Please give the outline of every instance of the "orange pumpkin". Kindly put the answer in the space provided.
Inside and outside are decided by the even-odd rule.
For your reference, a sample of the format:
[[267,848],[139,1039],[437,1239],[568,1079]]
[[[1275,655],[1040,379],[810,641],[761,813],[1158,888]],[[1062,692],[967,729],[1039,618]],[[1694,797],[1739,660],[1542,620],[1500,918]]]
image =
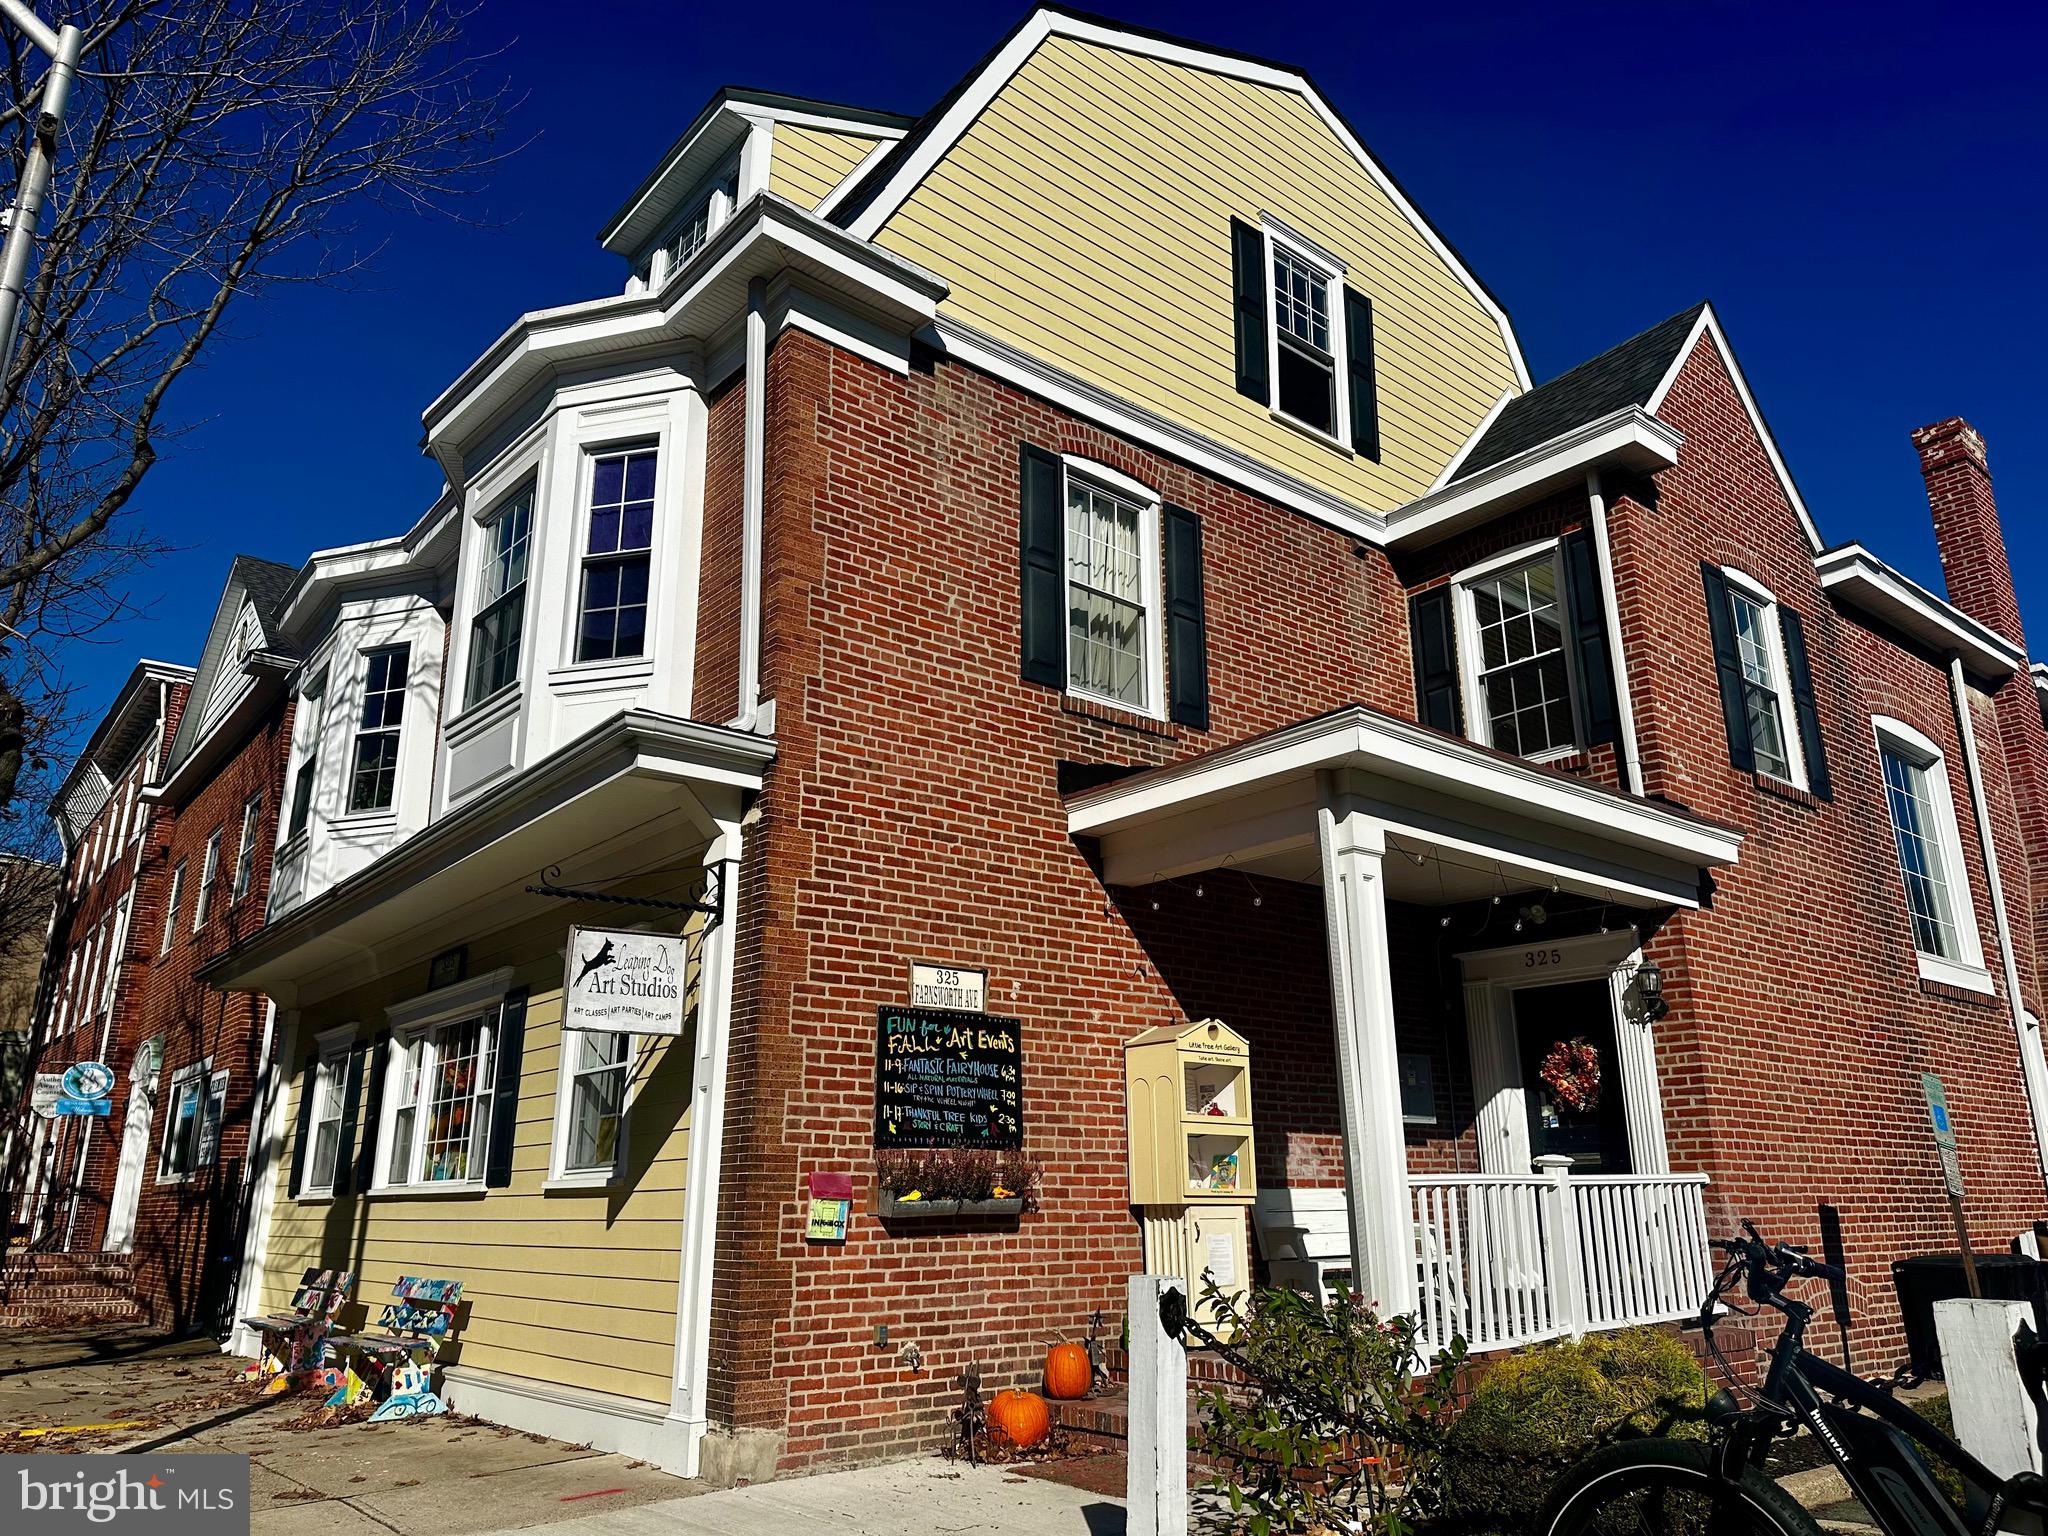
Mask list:
[[1013,1389],[998,1392],[990,1402],[988,1413],[990,1422],[1002,1431],[1019,1449],[1031,1449],[1046,1439],[1050,1428],[1049,1409],[1044,1399],[1037,1394]]
[[1086,1397],[1092,1381],[1092,1367],[1086,1350],[1082,1345],[1069,1342],[1054,1345],[1049,1351],[1044,1364],[1043,1377],[1045,1396],[1055,1400],[1076,1400]]

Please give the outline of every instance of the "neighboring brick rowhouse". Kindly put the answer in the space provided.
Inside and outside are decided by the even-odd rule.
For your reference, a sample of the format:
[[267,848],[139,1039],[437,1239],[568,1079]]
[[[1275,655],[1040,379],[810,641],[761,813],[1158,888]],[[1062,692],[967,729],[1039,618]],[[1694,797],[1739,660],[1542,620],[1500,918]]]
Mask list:
[[[1065,827],[1060,764],[1148,766],[1184,758],[1355,701],[1413,719],[1406,596],[1509,541],[1583,522],[1584,502],[1567,496],[1398,569],[1379,551],[1121,440],[968,368],[921,354],[903,375],[791,332],[769,354],[764,685],[777,707],[778,756],[751,827],[745,867],[711,1366],[714,1416],[786,1432],[787,1468],[873,1458],[943,1438],[959,1370],[979,1362],[993,1387],[1033,1377],[1048,1339],[1076,1336],[1097,1307],[1116,1319],[1140,1243],[1127,1203],[1120,1049],[1144,1027],[1216,1011],[1252,1037],[1264,1175],[1340,1181],[1320,897],[1299,887],[1251,887],[1231,872],[1128,891],[1106,889]],[[1613,530],[1623,636],[1650,789],[1749,834],[1704,911],[1639,915],[1674,1008],[1656,1036],[1674,1166],[1708,1172],[1716,1224],[1750,1214],[1776,1237],[1815,1242],[1817,1201],[1841,1206],[1852,1252],[1860,1360],[1898,1353],[1889,1260],[1953,1245],[1917,1088],[1922,1069],[1942,1073],[1961,1124],[1971,1218],[1989,1242],[2043,1214],[2042,1188],[2004,1003],[1920,983],[1868,717],[1896,713],[1958,752],[1944,668],[1838,614],[1820,590],[1811,551],[1733,384],[1709,342],[1687,363],[1663,408],[1686,445],[1659,483],[1614,488]],[[1107,463],[1203,518],[1212,727],[1202,732],[1077,702],[1018,676],[1017,457],[1025,441]],[[1043,1208],[1018,1223],[856,1220],[844,1247],[805,1244],[798,1216],[806,1172],[850,1171],[860,1213],[871,1195],[874,1008],[899,1000],[910,957],[989,967],[991,1010],[1023,1021],[1026,1141],[1047,1162]],[[1706,559],[1743,567],[1805,616],[1836,790],[1825,802],[1734,771],[1727,760],[1698,567]],[[1444,972],[1454,947],[1509,942],[1484,912],[1397,909],[1395,992],[1403,1044],[1436,1060],[1447,1124],[1409,1136],[1415,1169],[1473,1168],[1464,1024]],[[2016,785],[1986,764],[2001,859],[2022,868]],[[707,550],[729,537],[738,502],[731,458],[707,498]],[[1957,806],[1981,933],[1994,945],[1973,817]],[[699,654],[732,627],[729,574],[708,589]],[[1612,913],[1566,910],[1558,924],[1606,922]]]
[[[138,1211],[134,1263],[136,1297],[155,1324],[183,1327],[219,1327],[232,1300],[236,1261],[241,1251],[243,1178],[266,1004],[261,996],[221,993],[195,978],[196,968],[262,924],[291,732],[292,707],[287,699],[270,708],[177,812],[161,867],[168,871],[184,860],[188,871],[170,944],[160,952],[161,924],[146,935],[152,959],[142,1032],[164,1038],[158,1120]],[[202,1060],[229,1073],[216,1156],[187,1182],[159,1178],[163,1123],[170,1112],[178,1071]],[[249,890],[233,900],[232,881],[244,806],[252,795],[262,796]],[[193,919],[207,839],[222,828],[220,862],[204,925],[194,930]]]
[[[1992,485],[1985,440],[1965,419],[1953,418],[1913,432],[1928,495],[1948,594],[1955,606],[2026,652],[2026,639]],[[2048,737],[2031,677],[2022,671],[1995,694],[1997,736],[2019,792],[2018,803],[2028,861],[2008,863],[2001,852],[2001,871],[2022,953],[2032,950],[2030,975],[2039,975],[2039,956],[2048,945],[2048,827]],[[2030,1005],[2040,1013],[2040,993],[2030,991]]]

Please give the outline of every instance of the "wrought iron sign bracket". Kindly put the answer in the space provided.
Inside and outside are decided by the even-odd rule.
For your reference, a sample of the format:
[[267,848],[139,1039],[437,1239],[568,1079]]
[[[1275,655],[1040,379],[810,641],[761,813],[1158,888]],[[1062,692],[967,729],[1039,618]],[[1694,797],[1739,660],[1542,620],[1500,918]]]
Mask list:
[[646,909],[657,911],[702,914],[715,926],[722,912],[718,889],[723,870],[715,867],[705,871],[706,887],[702,899],[689,900],[627,895],[569,887],[560,884],[561,870],[560,865],[551,865],[544,870],[536,883],[525,885],[526,893],[552,898]]

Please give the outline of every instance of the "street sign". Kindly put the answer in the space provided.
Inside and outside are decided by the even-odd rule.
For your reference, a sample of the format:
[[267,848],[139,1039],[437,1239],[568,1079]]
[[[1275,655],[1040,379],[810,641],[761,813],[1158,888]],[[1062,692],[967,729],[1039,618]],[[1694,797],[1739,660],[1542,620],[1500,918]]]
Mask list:
[[683,992],[688,958],[688,939],[682,935],[572,926],[565,954],[563,1029],[678,1037],[684,1032]]

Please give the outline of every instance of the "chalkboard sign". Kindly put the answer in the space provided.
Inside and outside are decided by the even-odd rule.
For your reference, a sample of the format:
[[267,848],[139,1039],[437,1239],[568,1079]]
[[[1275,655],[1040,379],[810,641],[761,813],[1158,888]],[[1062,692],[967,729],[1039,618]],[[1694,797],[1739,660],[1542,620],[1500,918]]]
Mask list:
[[886,1005],[878,1008],[875,1139],[878,1148],[1020,1148],[1022,1140],[1020,1028],[1016,1018]]

